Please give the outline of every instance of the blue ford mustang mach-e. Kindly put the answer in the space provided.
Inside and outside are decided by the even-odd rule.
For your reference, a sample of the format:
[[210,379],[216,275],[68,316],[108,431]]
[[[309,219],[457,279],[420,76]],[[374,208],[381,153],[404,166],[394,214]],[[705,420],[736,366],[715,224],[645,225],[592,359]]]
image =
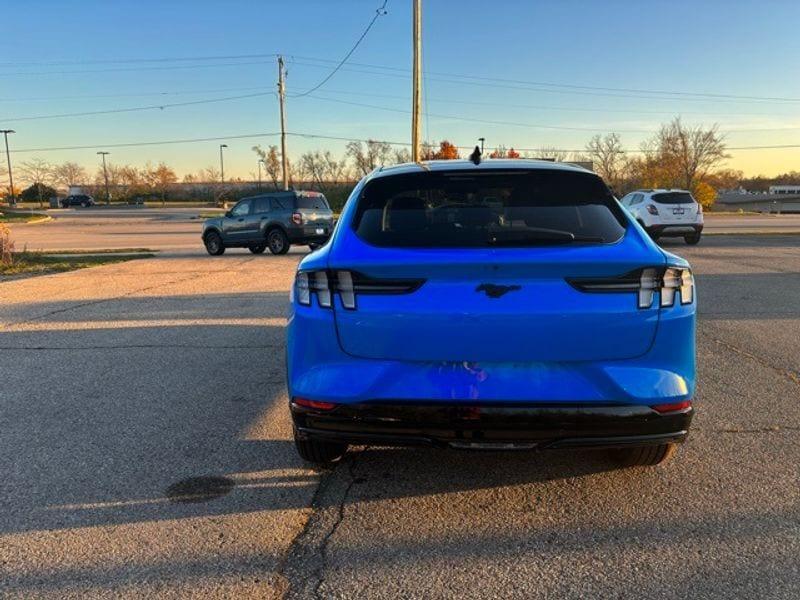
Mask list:
[[686,437],[693,412],[691,402],[695,384],[695,288],[688,262],[659,248],[618,203],[598,176],[577,166],[530,160],[474,161],[436,161],[382,168],[365,177],[353,190],[330,242],[300,262],[292,293],[287,346],[288,389],[297,450],[305,460],[322,463],[338,460],[350,444],[423,445],[473,449],[609,447],[626,464],[651,465],[663,462]]

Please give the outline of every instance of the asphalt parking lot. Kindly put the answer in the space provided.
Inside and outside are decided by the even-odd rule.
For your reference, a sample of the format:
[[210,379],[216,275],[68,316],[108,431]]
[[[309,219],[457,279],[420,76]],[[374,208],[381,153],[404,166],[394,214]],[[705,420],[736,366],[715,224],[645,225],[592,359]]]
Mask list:
[[800,236],[726,236],[706,237],[697,248],[666,242],[668,248],[693,262],[699,291],[697,415],[690,438],[670,464],[654,469],[616,469],[602,454],[584,451],[488,453],[359,447],[332,471],[317,472],[303,464],[294,454],[284,386],[283,341],[287,297],[299,251],[280,257],[236,251],[210,259],[196,245],[191,252],[164,251],[156,258],[0,284],[0,595],[10,597],[247,597],[686,598],[800,598]]

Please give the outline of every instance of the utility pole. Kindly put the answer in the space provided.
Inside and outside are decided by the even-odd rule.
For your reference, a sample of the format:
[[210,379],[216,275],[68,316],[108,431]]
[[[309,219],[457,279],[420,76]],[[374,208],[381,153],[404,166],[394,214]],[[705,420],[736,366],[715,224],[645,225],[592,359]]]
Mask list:
[[219,148],[220,156],[221,179],[221,183],[225,184],[224,183],[224,169],[223,152],[223,148],[228,148],[227,144],[220,144]]
[[421,155],[421,142],[420,138],[421,128],[421,104],[422,50],[421,40],[422,34],[422,11],[421,0],[413,0],[413,80],[412,103],[412,161],[419,162]]
[[289,190],[288,175],[288,159],[286,145],[285,88],[285,73],[283,57],[278,55],[278,67],[279,71],[278,90],[280,109],[281,135],[281,150],[282,168],[283,190]]
[[9,133],[13,134],[16,131],[9,129],[0,130],[4,134],[7,159],[8,172],[9,180],[9,190],[10,194],[9,199],[9,206],[15,206],[16,202],[14,194],[13,178],[12,171],[10,155],[8,143],[8,135]]
[[108,177],[107,173],[106,160],[105,156],[111,153],[104,151],[100,151],[96,153],[102,156],[103,169],[105,186],[106,204],[107,206],[110,205],[110,198]]
[[262,164],[264,164],[264,159],[259,159],[258,162],[258,189],[260,190],[262,187]]

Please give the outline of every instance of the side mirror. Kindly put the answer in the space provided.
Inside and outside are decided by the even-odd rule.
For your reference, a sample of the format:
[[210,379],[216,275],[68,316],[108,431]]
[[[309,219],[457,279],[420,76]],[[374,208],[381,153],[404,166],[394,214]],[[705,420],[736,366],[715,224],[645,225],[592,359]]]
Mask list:
[[225,217],[227,218],[231,218],[232,214],[231,211],[226,211],[224,214]]

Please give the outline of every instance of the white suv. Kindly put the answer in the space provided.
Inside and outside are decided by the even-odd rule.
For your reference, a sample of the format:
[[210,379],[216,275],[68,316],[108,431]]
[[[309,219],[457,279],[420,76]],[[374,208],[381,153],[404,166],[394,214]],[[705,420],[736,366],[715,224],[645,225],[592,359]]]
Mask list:
[[689,191],[681,190],[649,189],[631,192],[622,198],[620,202],[648,233],[655,241],[660,237],[683,237],[687,244],[697,244],[700,240],[704,222],[702,207],[693,197]]

